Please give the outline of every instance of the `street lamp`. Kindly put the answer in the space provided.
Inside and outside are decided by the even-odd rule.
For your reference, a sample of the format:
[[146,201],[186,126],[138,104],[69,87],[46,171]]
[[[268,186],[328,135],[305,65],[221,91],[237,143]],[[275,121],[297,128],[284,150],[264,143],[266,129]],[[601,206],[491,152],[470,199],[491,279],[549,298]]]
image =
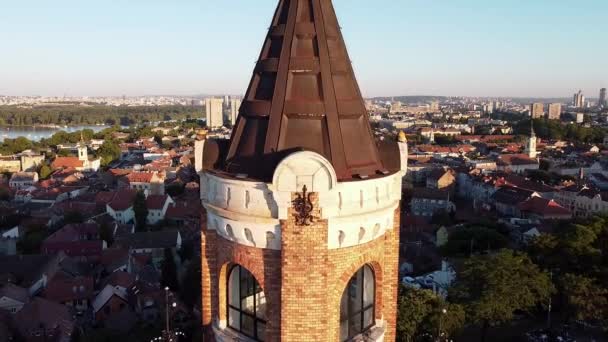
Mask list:
[[447,309],[443,308],[441,311],[441,316],[440,314],[438,328],[437,342],[441,342],[442,330],[442,325],[443,315],[444,317],[447,313]]

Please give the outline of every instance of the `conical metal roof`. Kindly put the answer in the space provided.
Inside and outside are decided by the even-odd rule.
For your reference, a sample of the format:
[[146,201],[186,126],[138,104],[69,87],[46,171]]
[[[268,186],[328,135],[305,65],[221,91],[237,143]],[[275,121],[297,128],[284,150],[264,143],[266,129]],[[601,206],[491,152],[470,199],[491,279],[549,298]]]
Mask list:
[[270,179],[279,160],[295,150],[307,150],[319,153],[331,162],[340,180],[364,178],[385,172],[368,119],[368,115],[350,61],[331,0],[280,0],[250,83],[241,107],[231,140],[225,166],[227,172],[245,174],[251,178]]

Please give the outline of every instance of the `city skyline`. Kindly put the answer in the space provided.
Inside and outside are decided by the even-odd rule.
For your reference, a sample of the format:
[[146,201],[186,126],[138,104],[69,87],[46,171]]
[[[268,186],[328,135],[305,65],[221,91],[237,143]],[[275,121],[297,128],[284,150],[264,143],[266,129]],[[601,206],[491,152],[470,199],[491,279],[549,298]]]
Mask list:
[[[493,4],[472,0],[457,4],[442,1],[432,4],[420,1],[399,2],[381,0],[371,3],[336,0],[335,4],[358,79],[365,97],[417,95],[443,96],[568,98],[580,88],[588,98],[597,98],[600,88],[608,86],[608,68],[602,68],[601,57],[608,52],[608,47],[597,43],[608,29],[608,24],[600,18],[608,3],[590,0],[575,5],[541,1],[531,3]],[[0,32],[8,33],[0,50],[4,58],[0,68],[0,94],[12,96],[38,95],[43,96],[116,96],[220,94],[243,94],[260,49],[259,38],[266,32],[276,0],[257,1],[255,5],[241,0],[238,7],[233,4],[185,1],[178,6],[156,2],[133,1],[127,4],[84,4],[71,0],[63,0],[52,4],[39,1],[6,4],[0,16]],[[382,68],[373,64],[379,54],[383,56]],[[242,22],[247,22],[250,29],[242,30]],[[546,29],[559,23],[559,30]]]

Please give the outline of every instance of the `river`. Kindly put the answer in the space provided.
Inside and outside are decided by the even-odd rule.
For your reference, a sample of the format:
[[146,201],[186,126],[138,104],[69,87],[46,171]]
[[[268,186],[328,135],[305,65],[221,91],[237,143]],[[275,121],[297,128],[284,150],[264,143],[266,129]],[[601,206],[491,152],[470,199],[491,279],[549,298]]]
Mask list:
[[82,126],[56,127],[23,126],[0,127],[0,142],[4,141],[4,139],[13,139],[22,136],[34,141],[39,141],[44,138],[49,138],[55,133],[60,131],[73,132],[85,129],[90,129],[96,132],[98,132],[110,126],[105,126],[86,125]]

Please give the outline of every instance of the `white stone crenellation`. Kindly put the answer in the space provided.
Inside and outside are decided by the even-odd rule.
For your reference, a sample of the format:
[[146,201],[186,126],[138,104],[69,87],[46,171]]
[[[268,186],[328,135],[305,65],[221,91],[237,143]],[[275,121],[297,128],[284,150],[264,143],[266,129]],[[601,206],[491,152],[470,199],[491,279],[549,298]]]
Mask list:
[[345,248],[370,242],[381,237],[394,226],[394,213],[399,205],[402,190],[401,183],[406,170],[375,178],[344,182],[338,182],[333,168],[329,162],[319,154],[307,151],[293,153],[282,161],[275,171],[272,183],[258,182],[225,177],[209,172],[201,172],[201,200],[207,212],[207,221],[210,228],[215,230],[224,238],[246,246],[281,250],[281,220],[288,219],[288,209],[292,207],[292,193],[301,191],[305,185],[307,190],[318,194],[321,217],[316,219],[328,220],[327,245],[329,249]]

